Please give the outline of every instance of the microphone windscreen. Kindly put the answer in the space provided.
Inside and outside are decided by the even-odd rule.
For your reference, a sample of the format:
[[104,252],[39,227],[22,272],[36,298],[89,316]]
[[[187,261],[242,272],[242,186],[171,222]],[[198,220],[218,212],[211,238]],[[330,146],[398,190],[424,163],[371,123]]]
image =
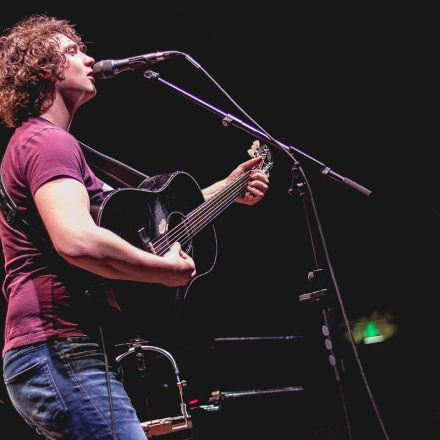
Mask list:
[[93,69],[94,75],[96,79],[105,79],[110,78],[115,76],[113,60],[105,60],[98,62],[93,65]]

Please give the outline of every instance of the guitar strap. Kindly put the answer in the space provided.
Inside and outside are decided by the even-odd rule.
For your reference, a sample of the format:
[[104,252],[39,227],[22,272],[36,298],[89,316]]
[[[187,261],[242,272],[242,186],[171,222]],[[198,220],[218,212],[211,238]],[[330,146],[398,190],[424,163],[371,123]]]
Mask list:
[[21,215],[19,215],[18,208],[14,201],[7,191],[4,185],[2,171],[3,160],[0,166],[0,210],[8,224],[20,231],[26,236],[31,238],[40,248],[50,254],[54,254],[54,249],[46,234],[39,230],[30,222]]
[[82,149],[87,162],[94,171],[102,174],[119,183],[124,187],[130,187],[135,188],[139,186],[150,177],[128,165],[102,153],[90,147],[83,143],[78,141],[78,142]]
[[[125,164],[90,147],[83,143],[78,141],[79,144],[82,149],[87,162],[92,169],[108,177],[124,187],[137,187],[150,177],[132,167]],[[2,173],[2,169],[3,161],[0,167],[0,210],[8,224],[19,230],[24,234],[40,245],[42,249],[52,253],[55,251],[46,234],[39,230],[20,214],[17,206],[12,198],[7,191],[4,185]]]

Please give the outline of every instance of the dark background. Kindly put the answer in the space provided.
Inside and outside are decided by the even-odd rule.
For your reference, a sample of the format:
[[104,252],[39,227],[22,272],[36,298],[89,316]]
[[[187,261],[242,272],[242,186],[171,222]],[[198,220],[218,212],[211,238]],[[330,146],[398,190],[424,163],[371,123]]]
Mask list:
[[[335,341],[347,366],[343,377],[345,397],[354,438],[385,438],[352,350],[344,336],[343,306],[351,323],[375,312],[389,315],[398,332],[383,343],[357,346],[363,369],[390,438],[438,438],[435,413],[440,410],[437,357],[438,287],[438,178],[436,152],[438,146],[439,50],[433,39],[415,39],[413,25],[420,22],[415,15],[410,22],[394,16],[353,14],[350,19],[341,19],[336,10],[304,14],[270,5],[240,14],[226,4],[194,8],[157,8],[120,4],[91,12],[86,6],[66,7],[11,8],[0,17],[2,30],[28,14],[45,12],[74,22],[95,59],[116,59],[161,50],[180,50],[193,56],[272,136],[313,156],[334,170],[373,191],[370,198],[321,175],[313,162],[297,154],[312,189],[343,304],[332,293],[329,304],[335,312]],[[306,284],[306,273],[314,267],[301,200],[288,197],[291,164],[279,150],[271,148],[274,159],[270,188],[264,200],[255,207],[233,206],[216,221],[220,255],[214,271],[195,285],[186,303],[183,322],[164,312],[174,339],[165,344],[180,361],[182,376],[189,381],[188,397],[204,399],[214,388],[241,390],[304,385],[304,393],[234,400],[216,417],[200,422],[211,437],[210,430],[228,435],[262,432],[281,438],[344,438],[340,397],[320,332],[322,321],[319,305],[313,308],[299,302],[298,295],[312,289]],[[255,138],[233,127],[224,129],[219,118],[161,85],[148,82],[138,70],[97,84],[98,96],[78,111],[70,131],[84,142],[151,175],[182,169],[194,176],[202,187],[222,178],[247,157],[246,151]],[[245,119],[202,74],[182,58],[176,58],[153,66],[165,78],[227,112]],[[230,336],[284,336],[299,335],[295,340],[233,343],[215,343],[215,338]],[[1,423],[32,437],[11,409],[2,388]],[[10,130],[0,128],[1,144],[6,145]]]

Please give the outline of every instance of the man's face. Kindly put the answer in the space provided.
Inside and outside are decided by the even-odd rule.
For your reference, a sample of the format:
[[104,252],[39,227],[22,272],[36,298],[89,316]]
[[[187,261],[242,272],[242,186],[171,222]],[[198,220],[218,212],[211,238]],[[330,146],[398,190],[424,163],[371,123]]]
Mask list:
[[94,63],[94,59],[81,51],[77,44],[67,37],[60,34],[57,38],[61,51],[66,55],[66,66],[63,72],[64,80],[56,82],[56,92],[60,93],[67,106],[75,109],[92,98],[96,95],[95,80],[93,76],[93,72],[92,67]]

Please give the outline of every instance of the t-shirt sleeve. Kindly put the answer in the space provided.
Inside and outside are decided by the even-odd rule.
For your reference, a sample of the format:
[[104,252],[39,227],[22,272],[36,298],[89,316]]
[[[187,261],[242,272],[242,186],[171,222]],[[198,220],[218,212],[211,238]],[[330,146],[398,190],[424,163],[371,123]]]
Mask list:
[[85,163],[75,138],[67,132],[56,128],[49,128],[35,135],[20,151],[20,163],[22,174],[30,189],[32,196],[34,196],[36,191],[44,184],[50,181],[66,177],[75,179],[84,184],[84,169]]

